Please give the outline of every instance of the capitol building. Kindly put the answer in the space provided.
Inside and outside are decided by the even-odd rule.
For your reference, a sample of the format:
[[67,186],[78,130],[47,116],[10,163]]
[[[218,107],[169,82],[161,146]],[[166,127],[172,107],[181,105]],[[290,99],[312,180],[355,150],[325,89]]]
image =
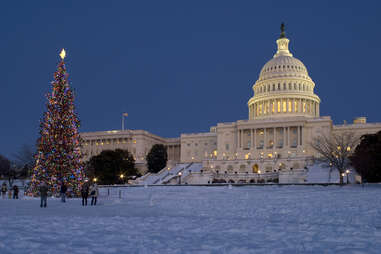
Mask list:
[[154,144],[162,144],[167,147],[168,157],[168,166],[157,174],[146,174],[141,178],[139,183],[156,184],[186,183],[190,184],[205,183],[230,182],[303,182],[305,173],[314,162],[314,158],[319,156],[310,145],[313,139],[318,136],[349,132],[359,136],[369,133],[375,133],[381,129],[381,123],[367,123],[366,117],[357,117],[351,124],[335,125],[329,116],[320,116],[320,97],[314,92],[315,83],[308,73],[306,66],[290,52],[289,47],[290,40],[285,36],[283,24],[281,34],[276,41],[277,49],[274,55],[263,67],[256,82],[252,85],[253,95],[247,103],[248,109],[248,119],[225,123],[219,123],[215,126],[210,127],[210,131],[205,133],[182,134],[177,138],[164,138],[142,130],[120,130],[80,133],[84,141],[83,151],[86,160],[104,150],[112,150],[118,148],[129,150],[135,157],[137,167],[145,174],[146,169],[145,157]]

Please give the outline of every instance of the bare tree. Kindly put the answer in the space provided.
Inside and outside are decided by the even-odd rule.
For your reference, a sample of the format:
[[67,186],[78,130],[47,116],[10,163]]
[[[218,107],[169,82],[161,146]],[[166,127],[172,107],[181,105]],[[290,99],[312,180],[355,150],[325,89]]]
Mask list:
[[31,168],[34,166],[35,162],[35,157],[36,151],[33,146],[25,144],[21,146],[21,147],[18,151],[13,154],[12,155],[13,159],[16,164],[18,168],[22,168],[26,166],[29,168]]
[[1,177],[5,177],[8,181],[9,182],[9,186],[13,186],[13,182],[16,177],[16,172],[13,165],[11,165],[11,162],[5,157],[1,155],[0,156],[0,175]]
[[310,145],[320,156],[319,160],[338,170],[340,175],[340,184],[343,184],[343,177],[350,164],[349,158],[353,153],[355,148],[359,142],[359,137],[350,132],[344,132],[342,133],[333,133],[329,135],[322,134],[314,138],[312,143]]

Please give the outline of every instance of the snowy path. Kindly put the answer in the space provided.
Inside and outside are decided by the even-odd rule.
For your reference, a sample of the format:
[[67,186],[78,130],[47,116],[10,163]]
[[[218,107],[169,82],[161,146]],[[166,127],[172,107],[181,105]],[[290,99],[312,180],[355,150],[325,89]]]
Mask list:
[[381,188],[353,186],[340,187],[334,186],[325,187],[315,186],[253,186],[226,188],[228,187],[181,187],[128,188],[122,200],[102,200],[103,204],[96,207],[80,207],[79,200],[73,199],[64,204],[54,199],[48,199],[48,208],[43,209],[39,207],[39,200],[0,200],[0,253],[175,253],[381,253]]

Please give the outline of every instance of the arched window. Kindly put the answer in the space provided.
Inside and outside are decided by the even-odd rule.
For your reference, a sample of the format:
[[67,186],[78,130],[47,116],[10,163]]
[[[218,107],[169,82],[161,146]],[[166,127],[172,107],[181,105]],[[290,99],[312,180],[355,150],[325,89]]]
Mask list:
[[286,90],[286,83],[284,83],[283,86],[283,90]]

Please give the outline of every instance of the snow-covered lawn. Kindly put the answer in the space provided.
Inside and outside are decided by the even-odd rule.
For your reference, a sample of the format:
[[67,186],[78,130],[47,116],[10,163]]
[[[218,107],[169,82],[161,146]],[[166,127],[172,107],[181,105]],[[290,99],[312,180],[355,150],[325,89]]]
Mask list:
[[48,199],[48,208],[39,208],[39,199],[19,200],[0,200],[0,253],[173,253],[381,253],[381,187],[347,186],[343,187],[333,186],[326,187],[316,186],[266,186],[224,187],[171,187],[128,188],[122,192],[122,199],[102,199],[100,205],[95,207],[81,207],[79,199],[71,199],[66,203],[61,203],[56,199]]

